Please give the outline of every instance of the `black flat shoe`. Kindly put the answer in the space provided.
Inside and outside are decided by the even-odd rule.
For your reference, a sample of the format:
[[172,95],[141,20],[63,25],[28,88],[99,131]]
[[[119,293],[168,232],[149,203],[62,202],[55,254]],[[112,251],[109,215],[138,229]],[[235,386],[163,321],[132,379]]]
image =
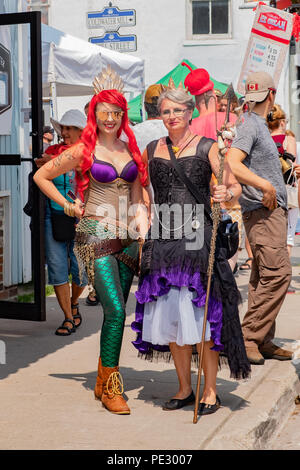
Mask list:
[[94,306],[98,305],[99,301],[97,297],[98,296],[95,296],[95,300],[91,300],[89,296],[86,299],[86,304],[89,306]]
[[199,405],[198,411],[198,415],[206,415],[215,413],[220,407],[221,405],[221,401],[217,394],[216,399],[216,403],[212,405],[211,404],[201,403]]
[[180,399],[174,398],[165,403],[163,407],[163,410],[167,410],[168,411],[172,410],[176,410],[188,405],[194,403],[195,399],[194,392],[192,391],[190,395],[186,398],[184,399]]

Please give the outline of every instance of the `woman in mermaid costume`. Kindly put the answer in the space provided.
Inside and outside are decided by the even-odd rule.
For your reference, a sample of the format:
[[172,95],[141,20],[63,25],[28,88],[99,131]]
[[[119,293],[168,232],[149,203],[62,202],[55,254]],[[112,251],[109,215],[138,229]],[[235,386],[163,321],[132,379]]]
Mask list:
[[[95,94],[90,103],[86,127],[83,131],[80,142],[52,161],[44,165],[35,175],[35,181],[46,195],[64,208],[66,214],[80,219],[77,225],[74,249],[81,271],[86,270],[90,284],[92,284],[102,305],[104,318],[101,332],[97,382],[94,391],[95,395],[109,411],[119,414],[130,414],[130,410],[123,396],[123,382],[119,370],[119,359],[126,313],[126,303],[134,275],[138,269],[139,241],[147,230],[147,216],[142,206],[142,187],[147,185],[147,171],[142,159],[133,133],[129,126],[127,111],[127,102],[122,92],[122,80],[110,69],[106,69],[94,80]],[[78,171],[76,178],[79,198],[73,204],[68,202],[55,188],[52,182],[53,178],[74,168]],[[128,144],[120,139],[122,131],[127,136]],[[135,214],[127,218],[127,212]]]

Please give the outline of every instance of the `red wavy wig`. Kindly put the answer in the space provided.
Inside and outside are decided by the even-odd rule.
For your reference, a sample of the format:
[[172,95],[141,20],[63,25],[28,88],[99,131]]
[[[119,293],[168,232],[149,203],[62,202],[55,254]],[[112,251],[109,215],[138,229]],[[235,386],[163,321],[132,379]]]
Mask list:
[[117,136],[119,137],[123,130],[128,138],[128,147],[131,154],[138,167],[140,181],[142,186],[147,186],[147,177],[148,177],[146,165],[142,162],[141,154],[136,141],[135,136],[132,130],[129,126],[129,122],[127,108],[127,102],[124,96],[116,90],[112,89],[113,90],[104,90],[93,97],[89,105],[89,109],[87,119],[87,124],[82,133],[80,140],[84,145],[83,152],[83,156],[80,173],[76,172],[77,191],[82,199],[84,198],[84,192],[87,188],[89,183],[88,171],[92,165],[93,161],[93,155],[99,133],[99,129],[97,125],[95,111],[98,103],[106,103],[113,104],[121,108],[124,112],[119,130]]

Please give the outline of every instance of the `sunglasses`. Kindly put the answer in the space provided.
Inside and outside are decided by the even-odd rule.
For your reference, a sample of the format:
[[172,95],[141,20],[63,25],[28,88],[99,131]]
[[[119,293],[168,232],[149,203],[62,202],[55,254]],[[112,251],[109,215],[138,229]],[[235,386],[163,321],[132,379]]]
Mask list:
[[117,121],[121,120],[124,114],[124,111],[97,111],[96,114],[97,119],[101,120],[99,121],[104,121],[108,120],[109,116],[115,121]]

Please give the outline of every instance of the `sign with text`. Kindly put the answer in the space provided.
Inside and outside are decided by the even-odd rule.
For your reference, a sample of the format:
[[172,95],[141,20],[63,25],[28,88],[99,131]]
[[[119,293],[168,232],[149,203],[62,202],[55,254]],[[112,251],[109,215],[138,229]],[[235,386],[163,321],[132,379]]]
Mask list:
[[110,32],[112,33],[107,33],[103,36],[99,37],[93,37],[89,38],[89,42],[102,46],[115,51],[128,53],[129,52],[133,52],[137,50],[137,42],[136,35],[128,35],[126,36],[120,35],[116,32]]
[[270,74],[273,78],[276,87],[277,87],[287,51],[288,51],[293,25],[293,15],[289,13],[272,8],[261,4],[257,9],[242,68],[237,87],[238,93],[245,95],[245,83],[247,76],[251,73],[259,71],[264,71]]
[[108,31],[117,31],[121,27],[136,26],[136,14],[135,10],[131,9],[127,10],[121,10],[117,7],[108,7],[99,12],[87,12],[87,26],[89,29],[102,28]]

